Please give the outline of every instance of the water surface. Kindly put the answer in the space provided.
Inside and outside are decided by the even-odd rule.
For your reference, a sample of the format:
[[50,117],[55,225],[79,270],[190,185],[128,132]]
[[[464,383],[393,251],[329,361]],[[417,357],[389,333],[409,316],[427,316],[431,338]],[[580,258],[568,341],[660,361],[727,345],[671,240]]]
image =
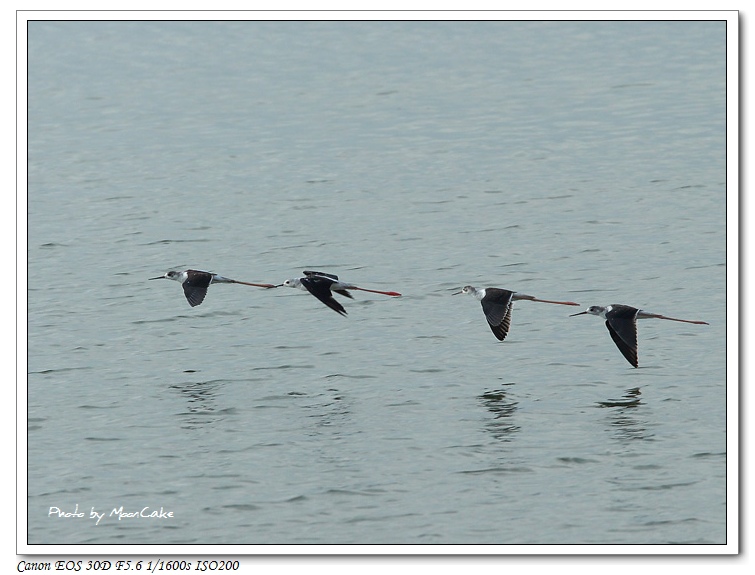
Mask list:
[[[29,25],[28,543],[104,543],[725,544],[725,22],[403,22],[381,23],[34,22]],[[647,320],[640,324],[640,369],[633,369],[619,354],[600,319],[567,316],[577,308],[517,302],[506,342],[494,339],[476,300],[451,294],[465,284],[502,287],[548,299],[568,299],[587,305],[621,303],[676,317],[706,320],[710,327]],[[213,285],[201,307],[189,308],[177,283],[145,281],[172,268],[204,268],[244,281],[279,283],[305,269],[323,269],[364,287],[401,291],[401,299],[357,292],[344,319],[301,291]],[[175,512],[171,520],[55,519],[48,508],[75,509],[162,508]]]

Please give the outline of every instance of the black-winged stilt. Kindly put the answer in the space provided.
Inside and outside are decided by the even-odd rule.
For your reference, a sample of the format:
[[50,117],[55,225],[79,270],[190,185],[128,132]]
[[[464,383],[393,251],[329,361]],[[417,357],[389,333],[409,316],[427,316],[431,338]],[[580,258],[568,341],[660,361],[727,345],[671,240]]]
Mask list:
[[582,312],[570,316],[589,314],[598,316],[606,320],[606,326],[615,344],[630,364],[638,368],[638,348],[636,319],[655,318],[688,323],[709,325],[708,322],[679,319],[647,312],[630,306],[619,304],[614,304],[606,306],[592,306]]
[[162,276],[154,277],[149,280],[162,279],[170,279],[181,283],[187,300],[192,307],[200,305],[203,301],[206,295],[209,285],[213,283],[235,283],[257,287],[270,288],[277,287],[271,284],[261,284],[245,282],[231,279],[206,271],[188,269],[181,271],[169,271]]
[[567,301],[555,301],[539,299],[529,295],[498,288],[477,288],[468,285],[451,295],[466,294],[471,295],[480,301],[487,321],[494,335],[501,341],[505,339],[510,327],[513,301],[524,300],[555,304],[577,306],[578,303]]
[[285,286],[300,289],[309,292],[323,303],[335,311],[342,315],[347,315],[346,311],[340,303],[333,297],[332,291],[349,298],[354,298],[347,290],[357,290],[391,296],[401,296],[400,293],[392,291],[384,291],[362,288],[349,283],[340,281],[336,275],[315,271],[305,271],[303,273],[305,277],[289,279],[275,287]]

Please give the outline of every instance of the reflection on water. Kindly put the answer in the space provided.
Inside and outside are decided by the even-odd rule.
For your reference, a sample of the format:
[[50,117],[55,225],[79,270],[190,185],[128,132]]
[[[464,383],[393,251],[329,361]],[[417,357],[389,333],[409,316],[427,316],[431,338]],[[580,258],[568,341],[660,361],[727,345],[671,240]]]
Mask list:
[[519,431],[520,427],[513,422],[512,418],[518,408],[518,402],[508,397],[509,391],[504,389],[499,389],[486,392],[479,396],[483,406],[493,414],[494,419],[486,424],[486,427],[496,439],[503,441],[510,441],[513,439],[512,434]]
[[639,388],[633,388],[627,390],[622,398],[618,399],[609,399],[605,401],[601,401],[597,402],[599,407],[635,407],[641,404],[640,396],[641,392]]
[[189,429],[195,429],[203,427],[215,421],[221,416],[230,413],[235,408],[218,408],[216,401],[217,389],[228,380],[213,380],[211,381],[190,381],[170,386],[174,390],[178,391],[187,401],[187,410],[179,414],[185,422],[182,427]]
[[[338,389],[328,388],[324,392],[313,395],[307,395],[301,406],[306,411],[305,415],[314,423],[314,427],[310,428],[309,435],[320,435],[324,433],[333,433],[340,436],[343,432],[341,426],[346,422],[350,421],[352,414],[350,406],[344,395]],[[325,429],[335,425],[333,430],[326,432]]]
[[652,438],[652,433],[648,433],[646,421],[638,417],[640,413],[635,410],[643,404],[640,399],[641,392],[639,388],[632,388],[627,390],[622,398],[597,402],[598,407],[605,408],[613,408],[608,417],[608,429],[619,441],[636,440],[644,440]]

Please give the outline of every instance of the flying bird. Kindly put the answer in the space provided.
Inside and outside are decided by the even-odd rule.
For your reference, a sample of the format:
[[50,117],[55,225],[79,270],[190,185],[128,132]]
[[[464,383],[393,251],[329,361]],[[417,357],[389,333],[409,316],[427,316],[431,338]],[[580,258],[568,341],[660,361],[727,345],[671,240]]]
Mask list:
[[400,293],[392,291],[384,291],[362,288],[352,284],[340,281],[337,275],[330,274],[322,272],[305,270],[303,273],[305,277],[289,279],[275,287],[279,287],[283,286],[301,289],[310,293],[326,305],[343,316],[348,315],[345,309],[333,296],[334,292],[346,297],[353,299],[353,297],[348,290],[357,290],[391,296],[401,296]]
[[259,284],[240,281],[228,278],[209,272],[198,270],[189,269],[181,271],[169,271],[162,276],[151,278],[148,280],[163,279],[170,279],[178,282],[182,284],[185,296],[190,306],[194,307],[200,305],[203,301],[206,295],[209,285],[213,283],[233,283],[247,285],[257,287],[270,288],[277,287],[271,284]]
[[607,328],[613,340],[620,351],[632,366],[638,368],[638,348],[636,319],[655,318],[687,323],[709,325],[708,322],[679,319],[657,314],[650,313],[627,305],[616,304],[605,306],[592,306],[584,311],[570,317],[587,314],[599,316],[604,319]]
[[498,288],[478,288],[468,285],[451,295],[470,294],[481,303],[483,311],[491,330],[498,340],[503,341],[509,332],[513,302],[519,300],[524,300],[554,304],[578,306],[578,303],[567,301],[556,301],[539,299],[529,295]]

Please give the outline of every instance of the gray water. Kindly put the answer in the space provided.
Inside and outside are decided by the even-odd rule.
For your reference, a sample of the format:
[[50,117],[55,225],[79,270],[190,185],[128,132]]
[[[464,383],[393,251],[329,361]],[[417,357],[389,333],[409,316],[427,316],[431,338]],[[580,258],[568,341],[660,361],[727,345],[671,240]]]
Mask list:
[[[380,23],[36,22],[29,24],[28,305],[28,543],[318,544],[322,543],[501,544],[722,544],[726,542],[725,179],[725,22],[402,22]],[[510,334],[502,344],[490,332],[478,301],[451,294],[465,284],[496,287],[588,305],[622,303],[674,317],[708,321],[709,326],[643,319],[639,324],[640,369],[634,369],[621,357],[600,318],[568,316],[579,308],[528,302],[515,303]],[[342,318],[303,291],[213,284],[202,306],[189,308],[178,283],[146,279],[189,266],[245,281],[277,283],[316,268],[365,287],[403,292],[400,299],[356,291]],[[123,518],[108,515],[117,508],[173,511],[173,518]],[[86,518],[49,516],[51,506],[70,513],[78,507]],[[107,514],[98,524],[88,518],[91,508]]]

